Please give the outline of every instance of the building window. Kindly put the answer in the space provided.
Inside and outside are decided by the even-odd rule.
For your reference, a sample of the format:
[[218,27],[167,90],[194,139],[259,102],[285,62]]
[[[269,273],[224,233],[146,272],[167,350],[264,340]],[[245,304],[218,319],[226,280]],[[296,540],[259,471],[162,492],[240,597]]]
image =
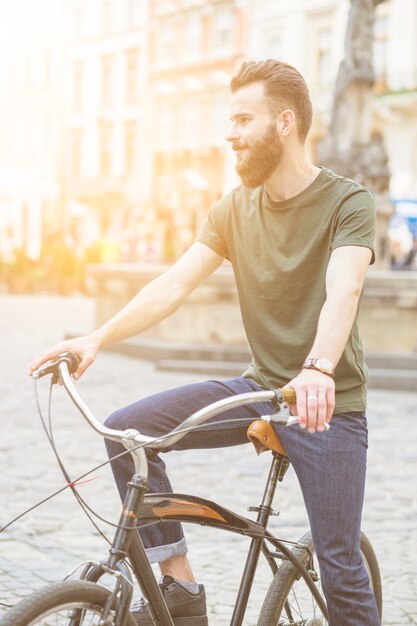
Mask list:
[[136,47],[135,49],[126,50],[126,98],[127,102],[134,102],[137,97],[138,69],[139,51]]
[[102,104],[106,106],[110,104],[112,99],[112,70],[113,60],[112,55],[104,55],[102,58]]
[[134,28],[140,26],[142,14],[141,16],[141,0],[128,0],[128,24],[129,28]]
[[331,48],[332,32],[331,28],[327,26],[323,26],[318,29],[317,36],[317,76],[319,85],[327,85],[332,79],[332,53]]
[[103,14],[103,34],[109,34],[112,29],[112,0],[103,0],[103,6],[102,4]]
[[184,28],[184,60],[190,62],[201,60],[202,42],[202,23],[201,14],[194,11],[189,13],[186,17]]
[[182,134],[186,147],[193,148],[203,144],[203,138],[205,130],[202,124],[202,104],[201,99],[197,96],[191,96],[186,99],[183,114],[183,130]]
[[49,51],[45,51],[44,56],[43,70],[44,72],[44,84],[47,88],[50,85],[51,81],[51,55]]
[[99,149],[100,171],[101,176],[107,176],[110,174],[111,164],[111,143],[112,127],[110,123],[101,123],[99,130]]
[[174,116],[173,103],[167,100],[164,105],[159,108],[158,115],[158,148],[161,150],[175,150],[175,131]]
[[159,63],[163,65],[170,65],[174,61],[175,51],[175,26],[173,22],[168,20],[161,22],[155,41],[157,52],[156,57]]
[[136,152],[136,145],[137,125],[137,121],[126,121],[125,124],[125,174],[127,175],[131,174],[134,168]]
[[81,166],[82,144],[82,128],[76,128],[72,130],[72,172],[73,176],[81,176]]
[[213,98],[212,106],[213,124],[213,138],[216,143],[223,146],[228,129],[228,124],[230,123],[229,116],[229,100],[227,92],[219,92]]
[[34,53],[31,57],[32,78],[32,82],[33,86],[38,88],[43,85],[43,59],[41,53]]
[[267,57],[279,60],[283,57],[283,47],[282,38],[280,34],[275,31],[275,29],[268,32],[266,36],[267,46],[266,55]]
[[22,62],[16,65],[14,73],[14,83],[16,91],[20,91],[24,89],[25,84],[26,72],[26,63]]
[[73,19],[74,37],[75,41],[79,41],[83,38],[84,26],[84,14],[82,2],[78,2],[74,8]]
[[25,61],[25,87],[30,87],[32,84],[32,62],[30,57],[27,57]]
[[216,52],[232,52],[234,45],[234,14],[233,9],[225,9],[214,14],[213,27],[213,50]]
[[387,76],[388,54],[388,15],[384,14],[376,15],[374,26],[374,48],[373,50],[374,60],[375,83],[374,87],[376,91],[383,91],[387,89]]
[[82,109],[83,95],[84,69],[84,62],[80,60],[73,63],[73,105],[75,110],[78,111]]
[[335,20],[333,11],[327,11],[314,14],[310,16],[308,27],[308,47],[306,51],[309,68],[307,79],[315,89],[329,89],[333,83],[335,76],[335,71],[333,43],[334,39],[334,26]]

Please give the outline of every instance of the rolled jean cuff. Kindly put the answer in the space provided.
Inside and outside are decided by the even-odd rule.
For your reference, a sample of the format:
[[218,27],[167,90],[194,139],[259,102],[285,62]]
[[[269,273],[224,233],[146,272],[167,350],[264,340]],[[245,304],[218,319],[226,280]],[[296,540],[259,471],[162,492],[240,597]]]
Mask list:
[[188,550],[185,538],[183,537],[181,540],[175,543],[158,546],[146,549],[146,553],[150,563],[159,563],[167,560],[173,557],[178,556],[182,556],[186,554]]

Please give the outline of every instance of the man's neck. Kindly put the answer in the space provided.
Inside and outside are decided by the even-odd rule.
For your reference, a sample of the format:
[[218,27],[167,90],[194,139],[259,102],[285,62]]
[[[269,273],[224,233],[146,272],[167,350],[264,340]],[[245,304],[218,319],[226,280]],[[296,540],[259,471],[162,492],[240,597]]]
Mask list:
[[302,159],[294,162],[283,162],[279,165],[271,176],[265,183],[264,187],[271,200],[277,202],[284,201],[299,194],[305,189],[311,185],[321,170],[306,159]]

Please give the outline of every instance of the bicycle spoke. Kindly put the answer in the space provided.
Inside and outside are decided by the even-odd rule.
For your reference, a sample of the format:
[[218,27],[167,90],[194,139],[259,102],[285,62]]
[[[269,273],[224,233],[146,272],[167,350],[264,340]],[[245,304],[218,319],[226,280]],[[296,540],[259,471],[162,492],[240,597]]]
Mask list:
[[73,606],[67,606],[61,609],[53,609],[52,611],[48,611],[45,615],[37,618],[32,622],[33,626],[99,626],[101,621],[102,609],[100,608],[96,609],[89,607],[84,607],[79,603]]
[[281,617],[280,626],[325,626],[327,622],[321,613],[310,592],[306,587],[302,590],[299,584],[291,592],[284,607],[284,611]]

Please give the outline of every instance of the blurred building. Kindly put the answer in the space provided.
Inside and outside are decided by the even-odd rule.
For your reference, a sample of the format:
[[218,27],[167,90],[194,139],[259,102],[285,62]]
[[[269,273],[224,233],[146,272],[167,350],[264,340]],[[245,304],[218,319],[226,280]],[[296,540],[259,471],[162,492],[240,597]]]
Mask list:
[[[9,257],[16,248],[24,248],[30,257],[38,257],[42,240],[61,231],[82,251],[94,241],[102,241],[102,259],[127,261],[173,259],[192,241],[213,202],[238,182],[234,168],[234,154],[224,140],[229,122],[229,79],[243,59],[274,57],[294,64],[305,76],[311,91],[315,114],[308,146],[313,161],[329,123],[335,79],[343,54],[350,0],[193,0],[37,0],[20,0],[5,4],[0,30],[3,46],[0,58],[0,242],[2,257]],[[374,62],[376,77],[371,127],[384,138],[392,174],[390,196],[409,226],[417,223],[417,0],[385,0],[376,8]]]
[[17,250],[35,260],[39,255],[43,236],[50,228],[58,228],[63,218],[61,187],[63,167],[64,81],[62,72],[64,56],[64,0],[40,0],[36,3],[26,0],[20,0],[3,9],[0,30],[2,44],[0,72],[0,252],[4,261],[13,259]]
[[106,250],[113,250],[109,257],[117,257],[111,240],[119,237],[130,214],[149,198],[150,163],[146,132],[147,104],[147,2],[140,0],[67,0],[68,45],[66,74],[67,78],[66,102],[67,102],[65,159],[66,163],[66,197],[76,201],[69,204],[69,217],[80,234],[88,232],[91,239],[104,237]]
[[294,65],[304,76],[309,87],[314,109],[313,123],[308,139],[308,144],[313,160],[315,156],[315,145],[324,135],[329,121],[332,103],[334,85],[339,65],[344,53],[344,41],[350,0],[340,0],[336,2],[328,0],[294,0],[290,3],[279,0],[266,0],[260,3],[255,0],[248,0],[251,26],[249,35],[248,56],[257,60],[268,58],[275,58]]
[[[388,154],[391,174],[390,189],[391,199],[406,216],[417,216],[417,0],[385,0],[375,9],[374,44],[374,61],[375,79],[371,131],[377,137],[382,134]],[[304,75],[309,86],[314,108],[314,119],[308,142],[311,157],[315,160],[317,143],[324,137],[330,118],[335,80],[340,63],[344,55],[344,43],[350,0],[308,0],[294,0],[290,3],[283,0],[248,0],[249,29],[248,56],[257,59],[270,57],[277,58],[295,65]]]
[[[246,53],[247,16],[244,2],[233,0],[179,0],[173,1],[149,0],[149,81],[152,103],[150,122],[152,133],[153,160],[152,199],[154,208],[170,229],[167,246],[173,241],[172,227],[179,235],[176,247],[188,245],[205,217],[210,206],[235,182],[231,151],[225,147],[225,138],[229,117],[229,79]],[[175,256],[179,249],[168,251],[168,256]]]
[[[376,77],[374,108],[374,125],[383,135],[389,158],[389,166],[391,171],[390,196],[396,210],[396,216],[392,224],[394,232],[397,227],[407,226],[412,236],[417,239],[417,0],[391,0],[377,7],[375,27],[375,63]],[[409,246],[403,245],[402,252],[406,254]],[[401,254],[394,261],[403,260]],[[397,236],[393,231],[393,242]]]

